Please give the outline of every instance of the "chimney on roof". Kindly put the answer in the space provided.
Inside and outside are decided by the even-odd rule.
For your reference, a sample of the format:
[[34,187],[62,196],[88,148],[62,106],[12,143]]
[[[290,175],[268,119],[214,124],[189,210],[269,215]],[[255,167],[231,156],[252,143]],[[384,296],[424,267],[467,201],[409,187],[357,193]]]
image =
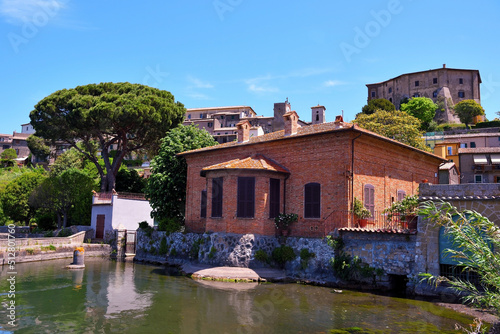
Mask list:
[[249,121],[247,120],[243,120],[236,125],[237,129],[237,142],[239,143],[248,142],[249,140],[250,135],[250,130],[251,126]]
[[324,106],[320,106],[319,103],[317,106],[311,107],[312,119],[312,124],[317,124],[324,123],[325,121],[325,112],[326,108]]
[[446,64],[443,64],[443,68],[446,68]]
[[343,128],[344,126],[343,116],[339,115],[337,116],[336,117],[336,118],[334,122],[335,126],[335,129]]
[[284,124],[285,136],[289,136],[293,135],[297,133],[298,123],[298,118],[299,120],[298,114],[294,111],[289,111],[283,115],[284,120]]

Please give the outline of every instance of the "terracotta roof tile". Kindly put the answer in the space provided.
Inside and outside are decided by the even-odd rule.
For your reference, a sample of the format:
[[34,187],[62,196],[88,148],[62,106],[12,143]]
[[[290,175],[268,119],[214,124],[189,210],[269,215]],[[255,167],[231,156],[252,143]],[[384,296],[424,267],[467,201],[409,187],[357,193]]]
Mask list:
[[478,147],[476,148],[459,148],[458,152],[459,154],[474,153],[500,153],[500,147]]
[[260,170],[276,172],[290,174],[289,170],[270,159],[260,154],[258,154],[253,156],[242,159],[236,159],[203,168],[201,172],[203,177],[207,171],[222,170],[234,170],[238,169],[251,170]]
[[394,234],[416,234],[417,230],[403,229],[377,229],[357,228],[353,228],[345,227],[343,228],[339,228],[338,231],[341,232],[356,232],[373,233]]
[[355,131],[366,134],[370,136],[378,138],[385,141],[391,142],[399,146],[402,146],[412,150],[417,151],[441,160],[443,162],[448,161],[432,153],[423,151],[389,138],[359,127],[359,126],[348,123],[341,123],[341,128],[334,122],[330,122],[328,123],[323,123],[312,125],[299,127],[296,134],[289,136],[285,136],[284,130],[276,131],[259,136],[251,137],[247,142],[239,143],[235,141],[208,147],[188,151],[177,154],[180,155],[184,155],[202,152],[222,149],[239,146],[249,145],[278,140],[285,140],[298,137],[332,132]]

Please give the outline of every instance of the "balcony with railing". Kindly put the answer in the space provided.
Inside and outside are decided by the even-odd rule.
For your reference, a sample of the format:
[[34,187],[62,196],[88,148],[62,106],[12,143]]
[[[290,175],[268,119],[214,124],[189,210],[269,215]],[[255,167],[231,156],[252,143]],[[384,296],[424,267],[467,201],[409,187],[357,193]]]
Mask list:
[[325,235],[339,228],[350,228],[362,231],[397,231],[401,232],[414,233],[417,228],[417,224],[418,216],[409,215],[391,214],[380,211],[375,211],[370,218],[362,220],[358,219],[349,211],[336,210],[330,213],[324,220],[325,226]]

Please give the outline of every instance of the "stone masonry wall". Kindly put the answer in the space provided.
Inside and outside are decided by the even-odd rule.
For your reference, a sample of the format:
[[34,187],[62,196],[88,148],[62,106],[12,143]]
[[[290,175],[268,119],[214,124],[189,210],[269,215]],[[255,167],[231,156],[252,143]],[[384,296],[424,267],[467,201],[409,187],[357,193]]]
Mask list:
[[417,235],[411,234],[395,234],[385,233],[355,232],[343,232],[341,234],[345,243],[344,250],[352,256],[359,256],[363,262],[374,268],[378,268],[383,269],[386,274],[407,276],[414,272],[415,264],[415,248]]
[[[270,259],[273,249],[281,246],[279,238],[249,234],[207,233],[203,234],[189,233],[174,233],[167,236],[165,232],[153,231],[149,233],[138,229],[136,260],[166,262],[170,264],[180,264],[192,262],[217,266],[226,266],[260,268],[270,267],[269,265],[255,259],[256,252],[261,250],[267,253]],[[296,255],[295,259],[287,263],[285,268],[287,276],[305,279],[324,280],[331,281],[335,280],[329,261],[334,255],[333,249],[328,244],[324,238],[301,238],[289,237],[284,241],[286,245],[292,247]],[[316,254],[304,266],[301,262],[300,251],[305,248]],[[161,249],[162,238],[164,247]]]

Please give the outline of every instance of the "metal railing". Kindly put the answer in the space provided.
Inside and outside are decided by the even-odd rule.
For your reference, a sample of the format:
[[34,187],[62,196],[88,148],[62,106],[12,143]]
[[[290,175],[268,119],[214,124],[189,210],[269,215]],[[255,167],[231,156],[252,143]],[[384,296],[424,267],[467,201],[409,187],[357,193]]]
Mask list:
[[337,228],[356,228],[378,230],[415,230],[418,217],[416,216],[401,216],[398,214],[393,214],[391,215],[382,211],[375,211],[371,217],[365,220],[361,220],[354,216],[354,218],[350,211],[334,210],[325,219],[325,234]]

